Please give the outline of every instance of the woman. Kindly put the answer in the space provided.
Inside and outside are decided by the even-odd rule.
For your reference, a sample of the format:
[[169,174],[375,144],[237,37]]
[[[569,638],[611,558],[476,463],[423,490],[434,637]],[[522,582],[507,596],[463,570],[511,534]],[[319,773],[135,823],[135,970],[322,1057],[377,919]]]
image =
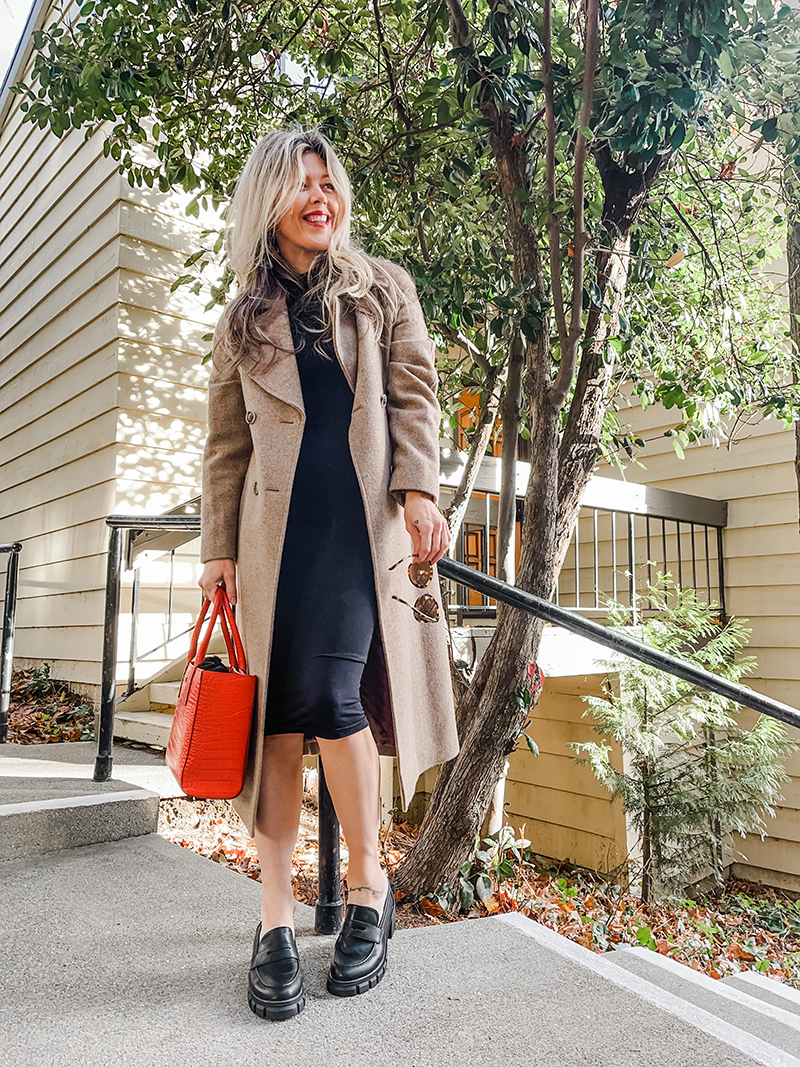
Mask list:
[[208,599],[222,583],[238,610],[250,671],[258,677],[247,777],[242,793],[232,802],[256,841],[262,873],[262,904],[249,975],[249,1005],[261,1017],[288,1018],[303,1009],[305,997],[293,926],[291,863],[302,805],[302,753],[319,751],[334,806],[348,845],[348,905],[326,984],[332,994],[349,997],[375,986],[385,973],[387,941],[394,929],[394,898],[379,861],[379,753],[397,755],[402,805],[408,806],[420,772],[457,755],[458,746],[443,613],[435,565],[449,547],[449,530],[437,507],[439,418],[434,352],[411,277],[403,268],[358,250],[350,236],[351,202],[349,179],[328,141],[317,132],[275,131],[257,143],[236,185],[226,229],[227,253],[241,290],[225,309],[215,330],[209,393],[209,432],[203,462],[201,588]]

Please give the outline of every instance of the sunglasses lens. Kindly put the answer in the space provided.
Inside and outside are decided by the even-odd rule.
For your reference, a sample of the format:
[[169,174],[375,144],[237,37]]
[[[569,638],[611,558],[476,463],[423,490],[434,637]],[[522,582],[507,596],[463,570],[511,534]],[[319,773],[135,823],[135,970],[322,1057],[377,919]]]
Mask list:
[[415,603],[415,618],[421,622],[437,622],[439,618],[439,609],[436,601],[431,595],[424,595],[417,599]]
[[424,588],[431,583],[433,575],[433,564],[429,561],[423,561],[419,562],[414,562],[409,565],[408,572],[409,578],[413,585],[419,588]]

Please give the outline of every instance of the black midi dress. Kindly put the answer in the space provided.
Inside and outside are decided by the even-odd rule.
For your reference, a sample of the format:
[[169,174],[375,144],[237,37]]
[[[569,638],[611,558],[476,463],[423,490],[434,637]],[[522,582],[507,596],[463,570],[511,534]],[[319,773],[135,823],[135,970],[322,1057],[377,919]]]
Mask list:
[[267,692],[265,734],[303,733],[305,738],[333,739],[347,736],[369,726],[358,691],[378,621],[373,569],[362,498],[350,451],[348,436],[354,396],[330,340],[310,330],[320,325],[320,304],[304,299],[310,278],[303,274],[299,282],[283,277],[306,417],[292,489],[277,591]]

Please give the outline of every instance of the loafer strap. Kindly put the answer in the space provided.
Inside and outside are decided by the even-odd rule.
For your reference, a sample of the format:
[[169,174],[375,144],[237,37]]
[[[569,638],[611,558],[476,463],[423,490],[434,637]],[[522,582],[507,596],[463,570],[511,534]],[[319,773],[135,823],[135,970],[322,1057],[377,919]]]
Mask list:
[[378,944],[382,943],[383,937],[381,930],[373,924],[365,922],[356,918],[348,917],[343,925],[342,932],[342,936],[352,936]]
[[294,950],[289,946],[279,946],[279,947],[261,950],[252,960],[251,967],[257,968],[283,959],[297,961],[298,957]]

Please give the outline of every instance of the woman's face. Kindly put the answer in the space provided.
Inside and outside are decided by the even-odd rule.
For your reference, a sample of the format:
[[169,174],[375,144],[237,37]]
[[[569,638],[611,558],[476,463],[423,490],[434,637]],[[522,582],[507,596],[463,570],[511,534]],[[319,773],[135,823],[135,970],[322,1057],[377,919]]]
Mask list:
[[277,242],[284,257],[299,273],[305,273],[310,267],[316,255],[328,248],[332,232],[337,223],[339,214],[339,200],[323,160],[316,153],[306,152],[303,157],[305,182],[298,190],[291,208],[279,222],[276,233]]

